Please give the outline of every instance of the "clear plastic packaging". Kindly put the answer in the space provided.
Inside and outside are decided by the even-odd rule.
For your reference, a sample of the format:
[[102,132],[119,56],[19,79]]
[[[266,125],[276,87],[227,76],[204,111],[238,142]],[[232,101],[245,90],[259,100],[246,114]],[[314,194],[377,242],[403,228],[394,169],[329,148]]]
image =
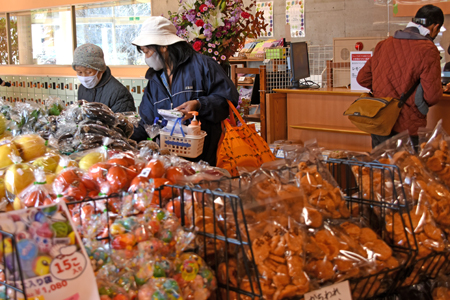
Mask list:
[[44,155],[47,151],[47,143],[43,138],[38,135],[34,134],[24,134],[26,135],[21,135],[14,137],[13,141],[19,152],[21,157],[22,157],[23,161],[28,162],[33,160]]
[[[292,298],[296,296],[301,296],[310,290],[310,278],[304,271],[306,259],[306,253],[304,247],[307,238],[305,233],[300,226],[294,224],[294,222],[289,222],[286,226],[280,225],[278,218],[271,218],[260,221],[258,227],[262,228],[261,234],[252,239],[252,246],[253,256],[258,269],[263,296],[267,299],[277,299]],[[243,280],[240,285],[242,289],[249,291],[251,287],[248,280]],[[249,250],[247,256],[252,257]],[[252,238],[252,233],[249,234]]]
[[194,253],[182,253],[175,262],[175,273],[173,277],[176,281],[181,290],[184,299],[206,300],[209,299],[213,292],[217,287],[217,282],[213,271],[200,256]]
[[143,151],[149,151],[153,153],[159,151],[159,144],[154,141],[157,136],[159,135],[161,129],[159,125],[158,124],[155,124],[151,125],[144,125],[145,130],[149,136],[148,140],[146,140],[139,142],[138,147],[141,151],[144,149],[149,149]]
[[[304,193],[305,199],[303,217],[305,224],[317,228],[320,222],[316,215],[315,211],[319,211],[323,217],[337,219],[350,217],[350,212],[348,209],[339,187],[327,168],[317,158],[313,158],[313,160],[310,159],[300,162],[298,166],[298,172],[296,175],[297,184]],[[309,152],[310,157],[314,157]]]
[[134,131],[134,127],[137,127],[139,123],[140,119],[139,115],[134,112],[130,112],[128,113],[117,113],[115,114],[117,121],[116,127],[120,129],[123,132],[123,136],[129,138],[133,135]]
[[307,257],[307,262],[305,268],[307,274],[319,284],[341,281],[357,277],[362,277],[368,274],[367,269],[373,262],[356,239],[351,237],[344,231],[336,230],[340,228],[334,228],[327,223],[320,229],[309,230],[309,239],[305,246]]
[[17,147],[12,141],[12,139],[7,138],[9,139],[4,139],[0,141],[0,168],[4,168],[9,166],[13,164],[12,157],[12,155],[17,156],[21,156]]
[[84,199],[88,196],[88,189],[91,185],[91,181],[86,178],[81,170],[75,167],[69,167],[62,170],[56,177],[53,183],[53,190],[57,197],[69,201],[80,201]]
[[450,168],[449,147],[450,137],[444,129],[442,123],[441,119],[436,126],[434,130],[430,135],[427,141],[421,144],[421,149],[419,157],[423,159],[427,167],[438,176],[438,178],[444,182],[448,186],[450,186]]
[[178,284],[174,279],[168,278],[154,278],[139,288],[138,299],[141,300],[166,299],[189,299],[187,298],[183,298],[182,292]]
[[10,127],[14,136],[21,134],[25,134],[34,133],[34,125],[38,122],[39,118],[45,115],[43,108],[39,105],[35,103],[30,102],[23,103],[19,102],[11,109],[10,114],[11,122]]
[[80,113],[83,120],[89,120],[96,121],[100,122],[109,127],[113,127],[118,123],[113,111],[109,107],[102,103],[96,102],[89,102],[82,100],[78,101],[78,105],[81,106],[81,111]]
[[[372,158],[377,160],[382,163],[394,164],[399,167],[402,180],[399,184],[400,188],[402,185],[407,197],[406,202],[411,206],[419,203],[428,203],[434,218],[439,225],[446,231],[450,232],[450,218],[448,218],[448,212],[450,212],[450,191],[445,185],[435,179],[432,172],[431,173],[425,164],[415,153],[409,137],[405,132],[396,136],[391,139],[383,146],[373,149]],[[405,203],[401,198],[399,203]],[[404,193],[396,193],[400,196]]]
[[14,164],[9,166],[6,170],[4,179],[6,192],[6,196],[10,202],[14,201],[16,196],[35,181],[34,174],[34,168],[30,165],[26,163],[22,163],[21,157],[16,155],[12,154],[11,159]]
[[52,195],[52,191],[48,190],[46,184],[46,176],[42,168],[35,168],[34,173],[35,182],[31,185],[30,185],[21,192],[20,193],[15,200],[13,205],[15,210],[31,207],[35,207],[52,204],[56,196]]
[[450,286],[449,284],[450,280],[449,276],[441,275],[436,278],[434,285],[432,289],[432,300],[445,300],[450,299]]
[[49,96],[48,99],[45,100],[45,105],[47,114],[50,116],[59,116],[62,112],[64,110],[65,106],[62,100],[58,97]]

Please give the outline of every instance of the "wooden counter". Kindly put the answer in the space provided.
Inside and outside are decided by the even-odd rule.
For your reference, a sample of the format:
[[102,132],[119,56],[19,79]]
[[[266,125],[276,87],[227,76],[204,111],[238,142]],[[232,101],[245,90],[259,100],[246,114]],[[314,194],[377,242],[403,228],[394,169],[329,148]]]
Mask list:
[[[332,89],[304,89],[300,90],[282,89],[276,89],[274,94],[268,94],[266,99],[267,117],[267,139],[269,143],[282,139],[299,140],[305,141],[316,138],[320,146],[329,149],[344,149],[356,151],[371,151],[371,140],[370,135],[356,128],[343,113],[357,97],[361,95],[362,91],[354,91],[344,88],[334,88]],[[443,95],[443,99],[436,105],[430,108],[428,115],[428,128],[432,129],[440,119],[443,119],[444,128],[450,133],[450,95]]]

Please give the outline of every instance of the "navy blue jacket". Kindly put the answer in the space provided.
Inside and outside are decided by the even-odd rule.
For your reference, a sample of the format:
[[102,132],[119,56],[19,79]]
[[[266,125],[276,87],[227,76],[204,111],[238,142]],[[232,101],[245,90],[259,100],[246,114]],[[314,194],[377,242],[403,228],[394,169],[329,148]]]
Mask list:
[[201,122],[201,127],[207,134],[202,154],[195,160],[202,160],[207,162],[211,165],[216,165],[216,153],[222,130],[221,127],[221,122],[228,117],[229,113],[228,105],[226,99],[230,100],[236,107],[239,96],[236,88],[223,69],[218,63],[211,58],[195,52],[193,56],[187,59],[174,71],[172,80],[171,93],[171,97],[160,78],[161,71],[155,72],[152,68],[147,71],[146,77],[149,81],[139,108],[139,113],[142,119],[139,128],[135,128],[135,132],[131,138],[139,142],[148,137],[143,127],[144,124],[153,124],[154,118],[157,117],[162,118],[157,112],[158,109],[172,109],[190,100],[199,100],[201,105],[198,118]]

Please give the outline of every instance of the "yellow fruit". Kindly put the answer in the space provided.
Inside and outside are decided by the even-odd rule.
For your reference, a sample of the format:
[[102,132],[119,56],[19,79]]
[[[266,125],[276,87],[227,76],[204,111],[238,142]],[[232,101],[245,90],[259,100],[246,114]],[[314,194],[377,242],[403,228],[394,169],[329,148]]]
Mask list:
[[17,156],[20,156],[19,152],[15,144],[13,143],[6,143],[0,146],[0,168],[4,168],[13,164],[13,162],[11,159],[10,155],[13,154]]
[[53,191],[53,187],[52,185],[57,175],[52,173],[47,173],[46,176],[46,182],[45,186],[48,191]]
[[14,195],[18,195],[21,191],[34,182],[34,175],[33,170],[30,165],[23,163],[15,164],[10,166],[7,170],[5,176],[5,184],[6,190],[10,193]]
[[4,133],[0,135],[0,141],[4,139],[6,139],[12,136],[12,135],[11,131],[7,130],[6,129]]
[[45,156],[37,158],[33,163],[34,166],[38,167],[42,167],[45,172],[55,172],[56,169],[58,165],[60,157],[56,155],[52,156]]
[[46,143],[44,139],[38,135],[32,134],[25,135],[19,136],[13,140],[19,150],[20,154],[24,161],[30,161],[42,156],[46,153],[46,147],[45,143]]
[[4,177],[0,177],[0,200],[6,197],[6,192],[5,188]]
[[7,121],[3,114],[0,114],[0,134],[3,134],[5,132],[6,126]]
[[[75,161],[71,161],[73,160],[69,161],[66,167],[68,168],[71,167],[78,167],[78,163]],[[56,166],[55,174],[59,174],[63,169],[64,171],[65,166],[63,166],[60,164],[58,164],[57,168]]]
[[96,152],[91,152],[83,157],[80,161],[79,163],[79,167],[83,170],[87,171],[91,166],[95,164],[100,162],[104,162],[106,160],[104,155],[102,153]]
[[13,206],[14,210],[18,210],[23,209],[26,207],[22,204],[21,200],[17,197],[16,196],[13,202]]

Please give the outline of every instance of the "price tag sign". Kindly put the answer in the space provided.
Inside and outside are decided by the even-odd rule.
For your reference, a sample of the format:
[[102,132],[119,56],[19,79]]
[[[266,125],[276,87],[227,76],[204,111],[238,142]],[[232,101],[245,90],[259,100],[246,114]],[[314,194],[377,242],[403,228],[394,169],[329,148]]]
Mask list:
[[367,61],[372,57],[372,52],[370,51],[360,51],[356,52],[350,52],[351,59],[350,66],[351,86],[351,90],[355,90],[368,91],[368,89],[361,86],[357,81],[357,76],[359,72],[364,66]]
[[77,252],[76,246],[69,246],[61,249],[59,251],[65,254],[61,254],[54,259],[53,260],[50,267],[50,273],[54,277],[60,280],[73,280],[79,277],[83,273],[86,268],[87,261],[85,257],[79,252]]
[[239,77],[238,82],[242,82],[245,81],[245,77]]
[[304,300],[352,300],[351,292],[348,280],[339,283],[325,287],[321,289],[306,293],[304,296]]
[[[28,299],[51,300],[79,300],[83,299],[96,300],[100,299],[94,273],[89,258],[77,232],[64,201],[47,206],[36,207],[4,213],[0,219],[0,226],[21,238],[17,243],[17,250],[22,267],[23,281]],[[11,264],[6,266],[11,273],[20,271]],[[22,290],[22,281],[16,281],[15,285]],[[7,283],[14,284],[7,278]]]
[[268,64],[270,61],[270,59],[264,59],[263,64]]
[[148,177],[150,175],[151,169],[152,168],[144,168],[141,172],[138,177]]
[[276,157],[279,158],[284,158],[284,151],[281,149],[279,149],[276,154]]

